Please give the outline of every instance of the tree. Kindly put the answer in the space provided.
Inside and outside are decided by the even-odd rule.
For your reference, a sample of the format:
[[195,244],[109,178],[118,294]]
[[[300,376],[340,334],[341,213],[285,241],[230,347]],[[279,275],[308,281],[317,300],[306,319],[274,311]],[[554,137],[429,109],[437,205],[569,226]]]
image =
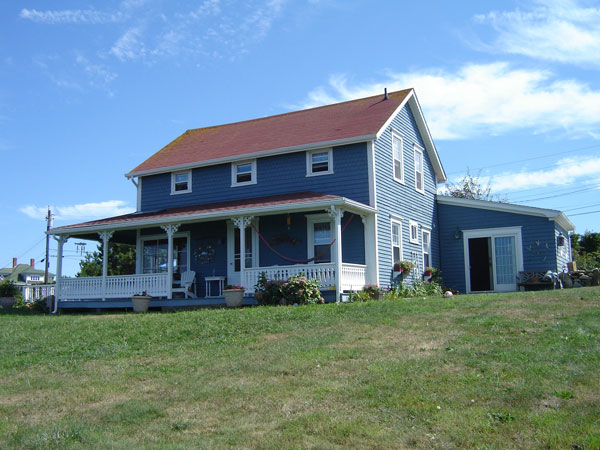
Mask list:
[[571,236],[571,241],[573,253],[573,259],[576,263],[578,269],[587,270],[600,267],[600,233],[594,233],[587,230],[583,235],[574,233]]
[[476,176],[471,175],[468,167],[467,169],[466,175],[461,179],[455,183],[446,183],[445,187],[446,191],[444,194],[454,197],[460,198],[482,200],[504,202],[507,200],[496,195],[491,194],[491,188],[490,184],[484,185],[480,179],[480,173]]
[[[108,275],[126,275],[135,273],[135,248],[131,246],[122,244],[116,244],[109,243],[108,260]],[[80,270],[76,276],[79,277],[102,276],[102,266],[103,262],[102,255],[102,247],[99,243],[97,251],[85,255],[84,260],[80,261]]]

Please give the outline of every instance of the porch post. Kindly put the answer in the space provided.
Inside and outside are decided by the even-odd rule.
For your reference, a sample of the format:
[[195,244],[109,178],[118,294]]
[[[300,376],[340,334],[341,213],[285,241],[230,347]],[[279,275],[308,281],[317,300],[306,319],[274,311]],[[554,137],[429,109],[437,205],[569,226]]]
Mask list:
[[377,244],[376,221],[377,217],[376,214],[361,215],[363,223],[365,248],[365,261],[366,269],[365,280],[367,284],[375,284],[379,285],[378,275]]
[[173,236],[177,231],[180,225],[178,224],[169,224],[161,227],[167,234],[168,240],[168,260],[167,264],[168,280],[168,297],[166,298],[172,299],[173,269]]
[[56,276],[55,289],[54,298],[55,296],[54,307],[52,313],[56,313],[58,309],[58,304],[60,296],[60,290],[62,275],[62,267],[63,249],[64,243],[68,240],[69,236],[61,235],[57,238],[55,235],[54,238],[57,242],[58,247],[57,250],[57,263]]
[[332,206],[328,212],[329,215],[334,218],[335,237],[334,252],[333,250],[335,261],[336,292],[336,302],[340,301],[340,297],[342,290],[342,248],[341,219],[344,212],[340,209]]
[[232,219],[234,225],[240,229],[240,284],[246,288],[245,283],[244,275],[245,267],[246,245],[245,240],[245,229],[250,223],[253,217],[244,216],[242,217],[237,217]]
[[103,260],[102,273],[102,300],[105,301],[106,299],[106,284],[108,261],[108,244],[111,237],[112,237],[113,231],[104,231],[99,233],[98,233],[100,238],[103,242],[103,255],[102,262]]

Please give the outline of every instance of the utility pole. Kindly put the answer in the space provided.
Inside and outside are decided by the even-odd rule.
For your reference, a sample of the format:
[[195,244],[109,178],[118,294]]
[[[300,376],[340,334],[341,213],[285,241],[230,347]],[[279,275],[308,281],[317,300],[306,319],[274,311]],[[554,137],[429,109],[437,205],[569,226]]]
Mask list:
[[46,244],[45,263],[44,280],[44,284],[48,284],[49,261],[49,240],[50,236],[48,233],[51,227],[52,223],[52,214],[50,208],[49,206],[46,219],[47,221],[46,240]]

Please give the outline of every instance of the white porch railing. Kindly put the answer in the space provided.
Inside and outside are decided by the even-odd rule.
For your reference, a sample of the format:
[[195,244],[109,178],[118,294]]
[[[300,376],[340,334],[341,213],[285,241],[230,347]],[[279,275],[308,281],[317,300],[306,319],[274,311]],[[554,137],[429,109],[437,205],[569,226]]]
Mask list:
[[59,297],[62,300],[89,299],[114,298],[127,298],[145,291],[150,295],[154,297],[164,297],[168,296],[168,273],[160,273],[157,274],[123,275],[106,277],[106,290],[104,293],[103,281],[103,277],[93,277],[65,278],[60,280]]
[[19,286],[23,297],[26,302],[30,302],[50,296],[54,294],[55,284],[48,285],[38,284],[33,284],[31,285],[25,285]]
[[[303,274],[309,279],[314,279],[318,280],[321,288],[330,288],[336,285],[335,263],[328,263],[324,264],[310,264],[246,268],[244,272],[244,279],[242,284],[246,287],[246,294],[254,293],[254,288],[263,272],[268,280],[287,280],[289,277]],[[342,290],[360,290],[365,285],[366,275],[366,266],[364,265],[343,263],[341,284]]]

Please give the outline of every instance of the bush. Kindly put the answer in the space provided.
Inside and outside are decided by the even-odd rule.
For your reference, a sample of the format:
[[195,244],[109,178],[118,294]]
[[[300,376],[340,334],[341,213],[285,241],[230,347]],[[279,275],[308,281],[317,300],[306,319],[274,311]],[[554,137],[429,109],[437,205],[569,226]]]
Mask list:
[[394,298],[406,298],[432,296],[442,296],[443,292],[441,285],[437,282],[433,281],[425,284],[422,280],[415,279],[412,285],[406,285],[398,284],[389,292],[389,297]]
[[20,293],[19,289],[18,289],[13,281],[6,279],[1,282],[0,283],[0,297],[17,297]]
[[318,283],[316,280],[308,280],[303,274],[290,277],[287,281],[279,280],[267,280],[263,271],[256,286],[255,297],[258,303],[262,305],[312,304],[325,302],[319,290]]

